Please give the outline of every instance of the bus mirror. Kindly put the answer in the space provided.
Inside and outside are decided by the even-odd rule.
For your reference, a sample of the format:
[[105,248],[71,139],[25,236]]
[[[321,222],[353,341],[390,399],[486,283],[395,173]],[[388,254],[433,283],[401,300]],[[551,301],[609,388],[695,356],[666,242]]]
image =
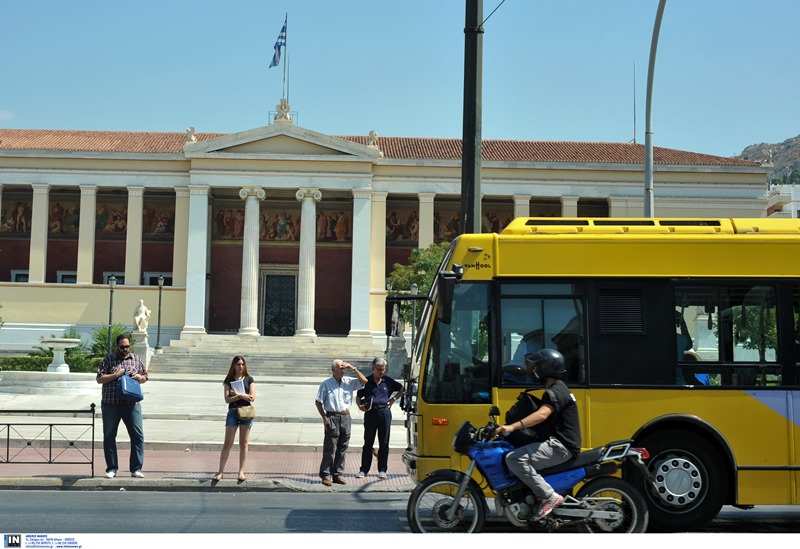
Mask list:
[[400,300],[397,299],[387,298],[385,305],[385,333],[387,337],[398,335],[399,325]]
[[455,291],[455,287],[460,277],[455,273],[451,271],[444,271],[439,273],[438,280],[438,299],[437,316],[438,320],[445,324],[450,324],[452,311],[452,303]]
[[397,336],[400,329],[400,300],[389,297],[386,300],[385,319],[386,325],[386,337]]

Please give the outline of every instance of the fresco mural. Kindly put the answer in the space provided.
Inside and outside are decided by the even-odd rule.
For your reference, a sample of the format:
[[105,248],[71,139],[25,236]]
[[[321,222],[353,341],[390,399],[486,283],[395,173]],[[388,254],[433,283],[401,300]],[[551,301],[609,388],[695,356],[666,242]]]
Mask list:
[[142,226],[143,236],[149,240],[171,240],[174,236],[174,230],[175,208],[173,204],[145,204],[143,211],[143,224]]
[[96,218],[95,232],[98,237],[107,236],[125,236],[127,231],[127,206],[123,203],[102,203],[97,206],[96,211]]
[[10,198],[3,201],[0,210],[0,233],[21,234],[30,233],[32,213],[31,202],[24,200],[17,200]]
[[276,209],[265,208],[260,210],[259,231],[259,239],[262,241],[299,241],[300,231],[300,219],[299,208],[293,211],[289,209],[284,209],[280,210]]
[[[452,241],[460,232],[460,209],[456,205],[442,204],[437,204],[434,213],[434,225],[433,230],[434,242],[438,243]],[[481,220],[481,233],[500,233],[513,219],[513,205],[489,203],[482,205]]]
[[416,246],[419,239],[419,216],[416,208],[410,205],[396,204],[387,204],[386,237],[387,246]]
[[[259,214],[259,238],[261,242],[299,242],[301,223],[301,208],[299,202],[273,203],[262,204]],[[317,241],[324,243],[352,243],[352,218],[350,213],[337,204],[323,205],[317,203],[315,227]],[[233,202],[229,204],[222,203],[213,209],[212,235],[215,240],[242,240],[244,233],[244,210],[239,203]]]
[[440,207],[435,207],[434,216],[434,221],[433,236],[436,243],[452,241],[459,233],[460,219],[460,209],[457,207],[448,207],[444,205]]
[[50,202],[50,206],[48,226],[48,232],[52,235],[75,235],[78,233],[80,218],[80,206],[79,202],[64,202],[56,199]]
[[349,211],[341,209],[344,205],[329,204],[324,206],[320,202],[317,206],[316,232],[317,242],[352,242],[352,230],[351,215]]

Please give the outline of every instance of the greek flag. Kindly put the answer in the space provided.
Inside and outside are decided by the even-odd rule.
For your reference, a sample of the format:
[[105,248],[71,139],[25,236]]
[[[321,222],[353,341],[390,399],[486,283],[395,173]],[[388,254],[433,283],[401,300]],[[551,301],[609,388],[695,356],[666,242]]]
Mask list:
[[275,52],[270,65],[269,64],[269,68],[276,66],[278,66],[280,62],[281,50],[282,47],[286,46],[287,25],[288,17],[287,17],[275,43],[274,48]]

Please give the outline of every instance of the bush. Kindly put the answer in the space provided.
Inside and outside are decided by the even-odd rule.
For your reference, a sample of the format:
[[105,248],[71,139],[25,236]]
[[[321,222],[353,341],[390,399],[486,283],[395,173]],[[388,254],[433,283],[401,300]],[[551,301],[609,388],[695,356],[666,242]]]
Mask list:
[[52,361],[52,357],[36,356],[19,357],[11,356],[9,357],[0,357],[0,370],[13,371],[46,371]]

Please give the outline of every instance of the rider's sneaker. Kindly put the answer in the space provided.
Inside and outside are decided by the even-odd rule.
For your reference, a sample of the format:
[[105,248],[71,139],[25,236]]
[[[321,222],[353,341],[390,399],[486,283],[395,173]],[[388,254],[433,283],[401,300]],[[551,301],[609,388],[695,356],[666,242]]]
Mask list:
[[554,492],[550,497],[544,500],[536,510],[533,519],[537,521],[542,519],[551,513],[553,509],[562,503],[564,499],[560,494]]

